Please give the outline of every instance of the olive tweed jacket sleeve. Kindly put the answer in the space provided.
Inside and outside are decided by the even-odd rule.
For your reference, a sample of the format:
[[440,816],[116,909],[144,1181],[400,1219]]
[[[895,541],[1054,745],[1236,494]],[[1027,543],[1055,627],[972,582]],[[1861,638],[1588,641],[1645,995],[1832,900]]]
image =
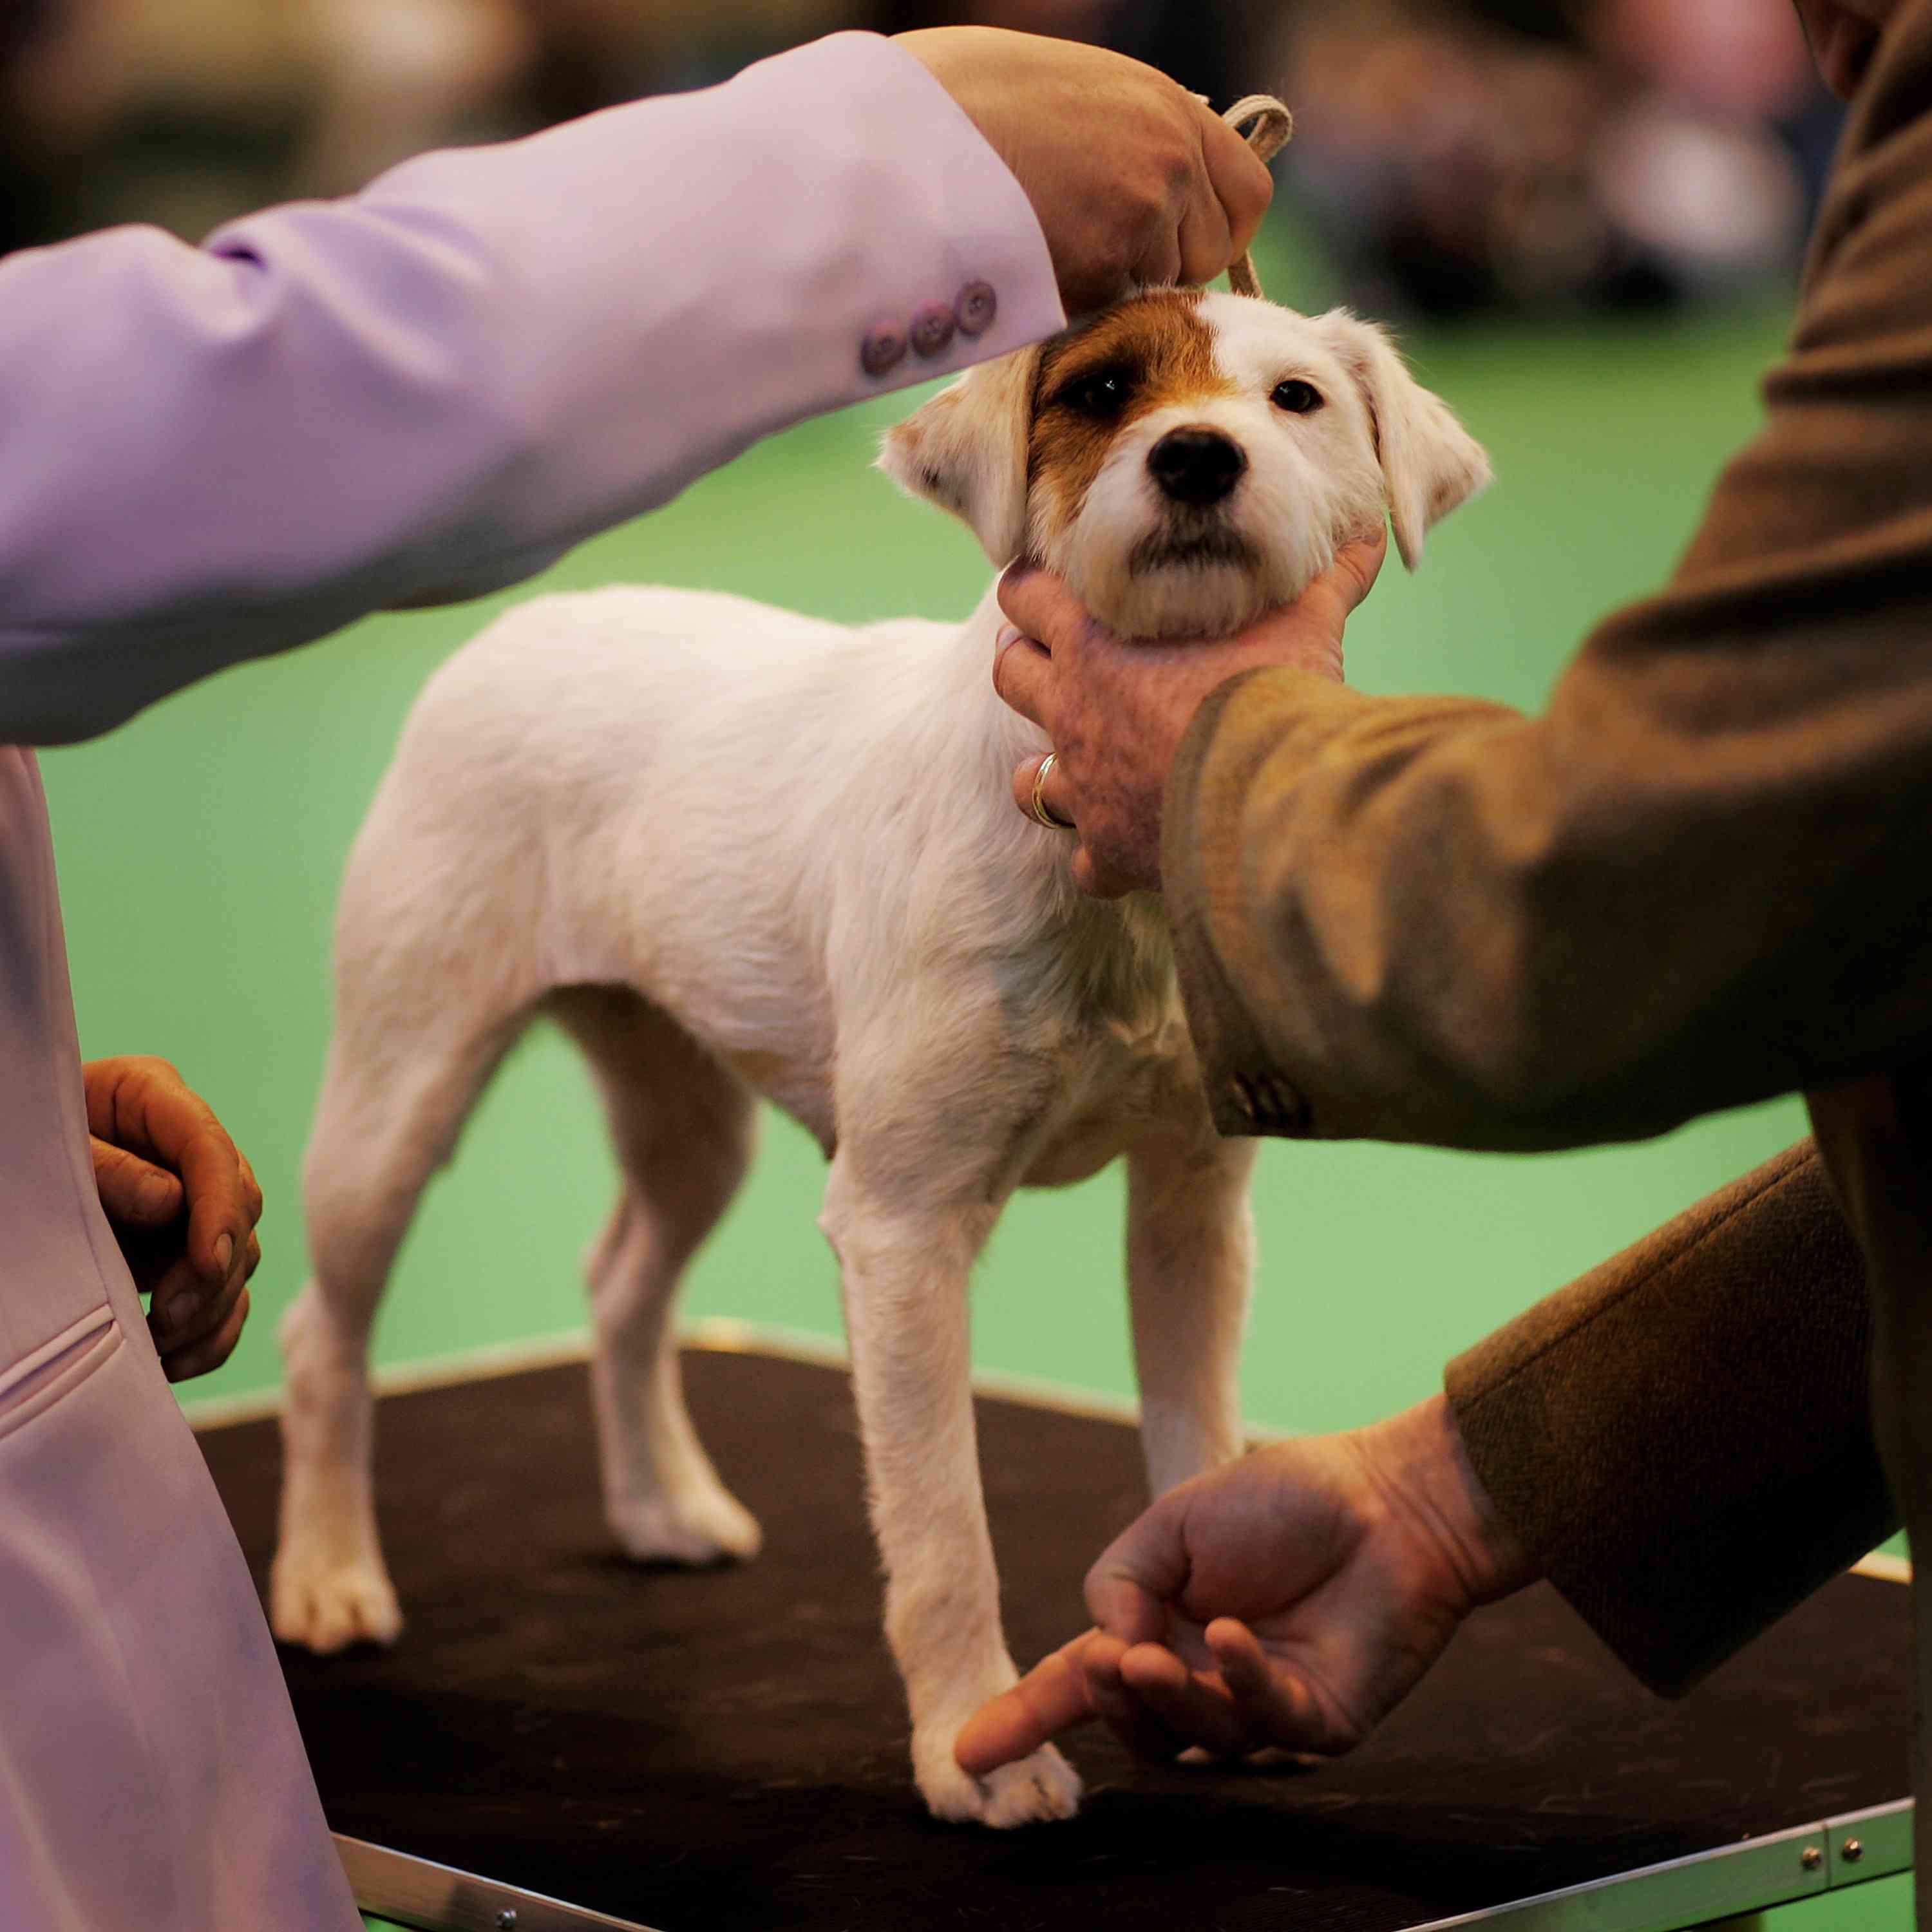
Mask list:
[[1871,1316],[1859,1251],[1808,1141],[1784,1153],[1527,1312],[1449,1365],[1447,1391],[1472,1466],[1542,1570],[1641,1679],[1664,1694],[1678,1694],[1898,1526],[1870,1427]]
[[[1472,700],[1377,698],[1287,670],[1252,674],[1214,695],[1189,731],[1169,789],[1163,862],[1186,1001],[1222,1129],[1533,1150],[1649,1136],[1707,1111],[1895,1066],[1932,1047],[1932,0],[1904,0],[1853,114],[1823,211],[1790,352],[1766,382],[1765,428],[1723,475],[1688,554],[1661,594],[1611,617],[1586,641],[1538,717]],[[1866,1414],[1870,1319],[1858,1252],[1808,1148],[1783,1158],[1522,1317],[1451,1366],[1448,1390],[1478,1473],[1556,1582],[1648,1682],[1680,1689],[1868,1546],[1891,1522]]]
[[1587,641],[1537,717],[1468,699],[1374,697],[1286,668],[1248,674],[1210,697],[1185,736],[1168,792],[1162,865],[1190,1017],[1222,1130],[1380,1138],[1466,1148],[1539,1149],[1651,1136],[1705,1112],[1884,1070],[1932,1044],[1932,0],[1905,0],[1856,111],[1824,208],[1790,353],[1767,380],[1766,427],[1722,476],[1690,550],[1662,593],[1612,617]]

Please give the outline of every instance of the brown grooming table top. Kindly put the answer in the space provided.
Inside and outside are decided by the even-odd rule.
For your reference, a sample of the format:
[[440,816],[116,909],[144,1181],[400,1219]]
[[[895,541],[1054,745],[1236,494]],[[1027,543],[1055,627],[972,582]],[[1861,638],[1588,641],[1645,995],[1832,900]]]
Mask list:
[[[696,1574],[632,1566],[614,1554],[601,1519],[586,1370],[554,1366],[386,1397],[379,1409],[379,1511],[408,1624],[393,1650],[283,1660],[332,1826],[340,1834],[543,1898],[472,1886],[443,1913],[370,1882],[364,1903],[426,1924],[590,1925],[595,1917],[547,1916],[544,1897],[659,1932],[1030,1932],[1103,1927],[1112,1932],[1407,1932],[1538,1899],[1509,1925],[1685,1926],[1900,1868],[1909,1857],[1909,1593],[1898,1584],[1852,1576],[1833,1584],[1678,1704],[1648,1696],[1552,1593],[1538,1588],[1474,1618],[1418,1692],[1359,1754],[1312,1770],[1265,1772],[1144,1766],[1092,1728],[1070,1743],[1089,1792],[1076,1821],[1004,1834],[934,1823],[910,1785],[902,1696],[878,1628],[878,1569],[863,1512],[856,1424],[844,1375],[794,1359],[693,1349],[685,1365],[691,1408],[723,1476],[764,1524],[766,1551],[750,1566]],[[1011,1644],[1024,1664],[1083,1626],[1083,1568],[1143,1498],[1138,1438],[1124,1424],[1009,1400],[981,1400],[978,1426]],[[279,1454],[272,1421],[208,1430],[202,1444],[259,1582],[272,1555]],[[1567,1906],[1548,1894],[1625,1881],[1649,1874],[1652,1904],[1625,1910],[1598,1892]],[[1868,1850],[1856,1868],[1842,1859],[1844,1837],[1862,1828]],[[1664,1909],[1671,1890],[1706,1903]]]

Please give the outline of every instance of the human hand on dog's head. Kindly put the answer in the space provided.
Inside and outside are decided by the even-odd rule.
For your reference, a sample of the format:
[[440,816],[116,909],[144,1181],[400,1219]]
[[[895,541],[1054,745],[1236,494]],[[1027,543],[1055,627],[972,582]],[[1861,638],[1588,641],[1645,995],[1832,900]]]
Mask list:
[[1118,1538],[1088,1573],[1085,1596],[1096,1625],[1049,1657],[968,1722],[954,1747],[961,1768],[976,1777],[1025,1756],[1056,1734],[1097,1717],[1142,1755],[1168,1762],[1188,1748],[1227,1757],[1270,1748],[1334,1756],[1354,1748],[1414,1688],[1471,1611],[1533,1582],[1537,1568],[1496,1511],[1468,1462],[1445,1398],[1438,1395],[1382,1424],[1341,1434],[1274,1443],[1167,1492]]
[[1014,628],[1003,635],[993,673],[1000,698],[1048,734],[1054,760],[1042,783],[1039,757],[1016,767],[1012,788],[1016,806],[1030,818],[1036,795],[1046,811],[1077,831],[1079,843],[1071,875],[1081,890],[1105,898],[1160,886],[1163,799],[1180,741],[1204,698],[1226,681],[1251,670],[1286,667],[1339,680],[1342,674],[1343,626],[1374,584],[1386,551],[1384,532],[1343,545],[1332,565],[1296,598],[1228,638],[1214,640],[1124,640],[1094,620],[1059,577],[1021,563],[1008,570],[999,586],[1000,604]]
[[926,65],[970,118],[1019,182],[1041,224],[1065,308],[1072,316],[1100,308],[1136,286],[1208,283],[1250,243],[1270,202],[1273,185],[1266,166],[1214,112],[1156,69],[1106,50],[1018,32],[972,26],[926,29],[897,35],[896,43]]

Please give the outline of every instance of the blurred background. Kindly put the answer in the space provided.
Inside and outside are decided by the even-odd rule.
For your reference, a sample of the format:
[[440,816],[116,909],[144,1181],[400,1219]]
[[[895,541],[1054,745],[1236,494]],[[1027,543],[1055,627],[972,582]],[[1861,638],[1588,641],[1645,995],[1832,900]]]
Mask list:
[[510,135],[611,103],[722,79],[750,59],[841,27],[885,30],[968,20],[1099,41],[1152,62],[1219,101],[1264,86],[1289,98],[1300,116],[1300,138],[1284,182],[1291,206],[1331,256],[1344,292],[1376,312],[1451,316],[1712,300],[1790,280],[1829,152],[1836,112],[1815,81],[1790,8],[1764,0],[991,0],[962,7],[936,0],[8,0],[0,12],[2,248],[128,219],[156,220],[192,238],[226,215],[277,199],[351,191],[387,164],[429,146]]
[[[1299,121],[1256,259],[1272,297],[1311,311],[1341,300],[1399,326],[1412,362],[1491,449],[1498,484],[1438,532],[1420,577],[1392,568],[1351,628],[1351,677],[1368,689],[1465,691],[1533,708],[1596,618],[1666,574],[1716,472],[1757,421],[1756,383],[1787,329],[1805,236],[1838,128],[1786,0],[984,0],[976,7],[883,0],[0,0],[0,252],[125,220],[155,221],[192,242],[228,215],[290,196],[341,194],[424,147],[508,136],[602,105],[724,78],[746,62],[830,30],[977,21],[1098,40],[1157,64],[1219,102],[1259,88],[1283,94]],[[919,400],[915,391],[862,405],[776,437],[653,516],[584,545],[536,584],[463,608],[374,617],[320,648],[233,670],[168,700],[106,740],[45,756],[85,1048],[166,1054],[210,1096],[254,1160],[269,1198],[254,1322],[228,1368],[184,1391],[192,1406],[251,1404],[278,1380],[273,1322],[304,1274],[298,1167],[328,1031],[328,940],[339,868],[410,701],[435,666],[512,600],[556,588],[641,580],[727,589],[844,620],[965,613],[983,590],[987,566],[965,533],[869,472],[878,435]],[[1270,1145],[1257,1181],[1262,1264],[1244,1378],[1250,1412],[1263,1428],[1330,1429],[1369,1420],[1429,1391],[1450,1353],[1805,1130],[1789,1100],[1706,1121],[1649,1144],[1530,1160],[1360,1145]],[[539,1028],[506,1064],[410,1239],[377,1336],[391,1369],[568,1345],[584,1322],[576,1268],[614,1188],[594,1100],[564,1040]],[[1120,1182],[1108,1174],[1078,1189],[1022,1198],[1005,1218],[976,1280],[975,1357],[982,1367],[1121,1396],[1132,1390],[1120,1277]],[[775,1117],[752,1182],[693,1271],[686,1310],[830,1340],[839,1331],[836,1277],[813,1223],[824,1169],[810,1141]],[[1903,1880],[1779,1916],[1779,1932],[1906,1925],[1910,1889]],[[1066,1552],[1070,1592],[1091,1552]]]

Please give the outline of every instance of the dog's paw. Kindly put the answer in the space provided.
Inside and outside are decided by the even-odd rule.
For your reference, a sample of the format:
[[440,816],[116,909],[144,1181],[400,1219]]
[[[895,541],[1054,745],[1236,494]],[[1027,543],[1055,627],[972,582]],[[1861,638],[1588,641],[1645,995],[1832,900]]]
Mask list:
[[762,1546],[762,1531],[756,1519],[721,1486],[710,1486],[683,1496],[661,1495],[614,1507],[609,1512],[610,1526],[620,1548],[632,1560],[699,1568],[754,1558]]
[[1078,1810],[1083,1786],[1078,1774],[1055,1748],[1048,1744],[1017,1762],[1002,1766],[983,1778],[974,1778],[962,1769],[952,1757],[952,1739],[957,1727],[951,1727],[937,1748],[928,1750],[921,1739],[914,1739],[915,1772],[920,1790],[934,1816],[951,1822],[973,1822],[1000,1829],[1072,1817]]
[[278,1552],[271,1574],[270,1620],[276,1638],[326,1655],[358,1642],[392,1643],[401,1631],[403,1620],[398,1600],[380,1556],[333,1563],[309,1558],[296,1549]]
[[1048,1744],[1018,1762],[999,1768],[982,1781],[991,1793],[983,1822],[996,1828],[1072,1817],[1078,1810],[1083,1789],[1079,1775],[1054,1747]]

